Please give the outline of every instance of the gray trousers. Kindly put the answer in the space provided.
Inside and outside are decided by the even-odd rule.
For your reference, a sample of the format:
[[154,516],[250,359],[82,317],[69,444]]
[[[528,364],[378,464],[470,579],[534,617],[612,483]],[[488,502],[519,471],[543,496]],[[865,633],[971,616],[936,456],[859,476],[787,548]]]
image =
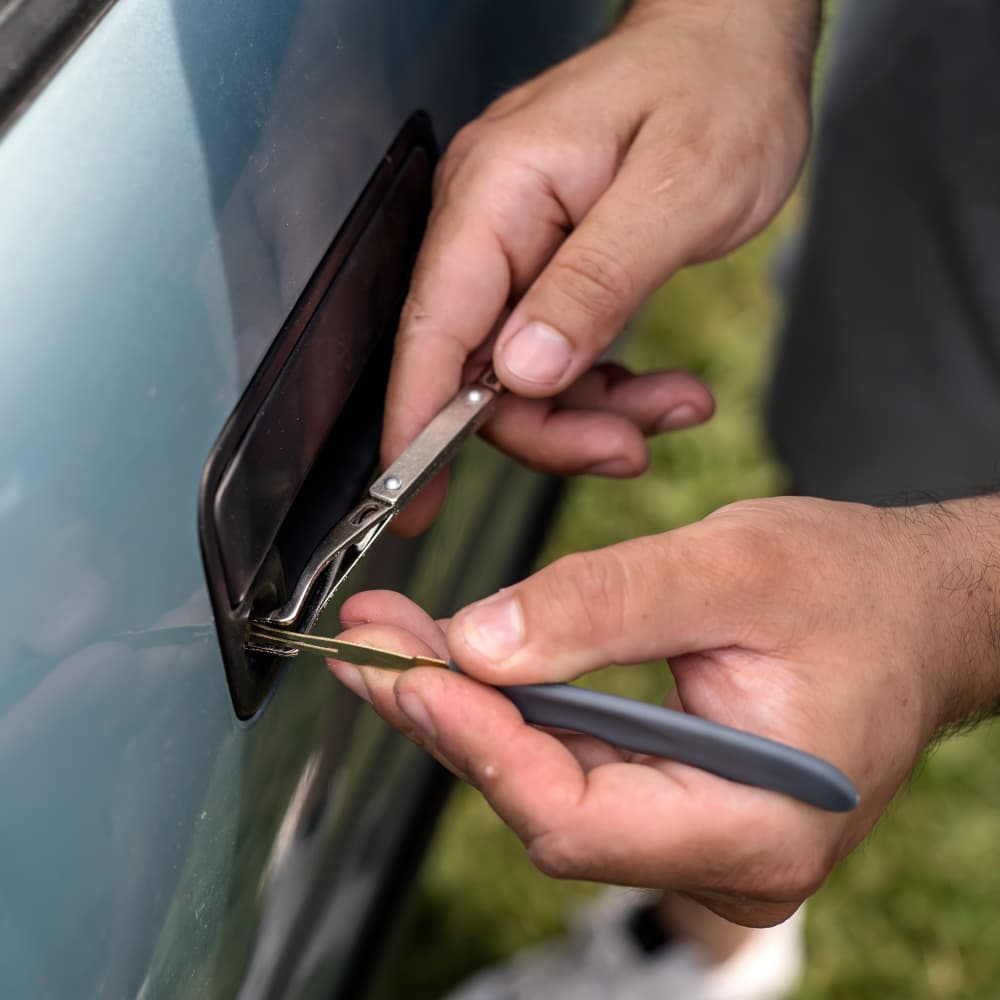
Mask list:
[[786,318],[774,376],[769,414],[771,437],[800,494],[879,502],[920,499],[925,491],[944,498],[1000,486],[1000,2],[996,0],[860,0],[844,3],[819,119],[810,214],[789,278]]

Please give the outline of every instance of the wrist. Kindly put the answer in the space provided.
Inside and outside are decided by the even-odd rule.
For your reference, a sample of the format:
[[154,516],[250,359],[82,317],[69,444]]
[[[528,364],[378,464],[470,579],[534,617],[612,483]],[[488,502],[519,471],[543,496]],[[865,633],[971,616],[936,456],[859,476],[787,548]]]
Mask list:
[[620,23],[623,28],[637,28],[647,31],[660,27],[673,33],[679,30],[692,29],[730,38],[744,48],[755,49],[763,42],[773,47],[773,52],[783,61],[787,60],[796,70],[805,71],[807,82],[811,75],[812,61],[818,42],[822,20],[822,0],[756,0],[744,3],[731,0],[634,0],[625,4]]
[[924,646],[919,655],[929,688],[930,723],[936,731],[994,712],[1000,703],[1000,496],[986,496],[892,510],[892,514],[906,536],[911,559],[904,559],[900,568],[922,592],[915,604],[918,619],[914,624]]

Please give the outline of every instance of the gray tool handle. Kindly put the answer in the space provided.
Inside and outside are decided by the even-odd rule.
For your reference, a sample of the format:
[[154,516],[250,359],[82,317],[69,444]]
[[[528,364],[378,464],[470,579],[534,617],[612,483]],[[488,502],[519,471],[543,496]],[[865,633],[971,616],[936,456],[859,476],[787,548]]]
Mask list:
[[826,761],[787,745],[667,708],[565,684],[538,684],[498,687],[520,711],[526,722],[536,725],[566,729],[594,736],[622,749],[672,759],[737,782],[779,792],[825,810],[839,812],[855,809],[860,797],[847,776]]

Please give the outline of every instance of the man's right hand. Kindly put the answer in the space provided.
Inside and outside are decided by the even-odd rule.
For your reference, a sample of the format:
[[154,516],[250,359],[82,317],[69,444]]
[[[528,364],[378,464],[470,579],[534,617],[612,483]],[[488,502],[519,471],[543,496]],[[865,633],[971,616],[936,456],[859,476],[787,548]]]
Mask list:
[[[502,400],[486,434],[494,443],[530,466],[556,472],[631,476],[643,472],[648,456],[645,435],[699,424],[713,412],[712,395],[698,379],[686,372],[664,371],[635,376],[614,365],[593,367],[635,308],[674,272],[686,264],[722,256],[760,230],[780,207],[795,182],[808,142],[811,63],[818,27],[818,0],[638,0],[615,32],[598,44],[503,96],[457,135],[442,160],[435,182],[434,206],[401,323],[388,393],[381,458],[390,463],[453,394],[476,363],[490,359],[510,393]],[[444,497],[442,477],[396,520],[406,534],[426,527]]]
[[[521,838],[537,866],[551,875],[682,891],[729,920],[760,926],[784,920],[872,828],[937,730],[1000,705],[998,642],[1000,614],[1000,499],[989,497],[895,511],[798,497],[736,503],[684,528],[561,559],[506,590],[459,611],[443,629],[401,595],[385,591],[354,595],[341,608],[345,639],[417,654],[453,658],[463,673],[426,667],[403,673],[331,663],[336,675],[387,719],[474,785]],[[668,706],[815,753],[841,768],[860,790],[861,805],[851,813],[829,813],[762,789],[740,785],[670,760],[626,753],[591,737],[541,731],[525,724],[517,709],[489,685],[565,682],[611,663],[636,663],[667,656],[676,681]]]

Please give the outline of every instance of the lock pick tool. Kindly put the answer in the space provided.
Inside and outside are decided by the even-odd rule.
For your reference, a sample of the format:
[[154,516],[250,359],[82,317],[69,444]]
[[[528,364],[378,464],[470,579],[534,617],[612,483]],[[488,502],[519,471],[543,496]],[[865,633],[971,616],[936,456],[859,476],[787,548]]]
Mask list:
[[[530,724],[592,735],[624,750],[675,760],[743,784],[771,790],[828,811],[845,812],[857,807],[859,796],[850,780],[828,761],[785,744],[675,710],[567,684],[529,684],[498,687]],[[311,627],[353,567],[396,515],[454,455],[463,441],[482,425],[503,389],[491,368],[476,381],[462,388],[414,441],[371,485],[366,496],[321,542],[285,604],[272,613],[249,623],[247,646],[277,655],[292,656],[301,651],[317,652],[353,664],[400,670],[420,665],[458,669],[455,664],[433,657],[417,657],[308,633]]]

